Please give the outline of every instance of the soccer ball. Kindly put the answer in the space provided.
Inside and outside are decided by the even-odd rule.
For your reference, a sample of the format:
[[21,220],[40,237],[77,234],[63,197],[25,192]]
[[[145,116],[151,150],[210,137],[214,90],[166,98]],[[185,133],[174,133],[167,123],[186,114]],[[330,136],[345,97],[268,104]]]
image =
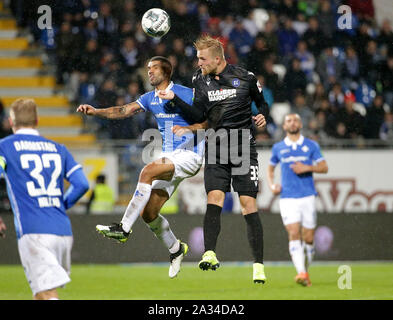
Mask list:
[[171,26],[170,22],[170,18],[166,11],[158,8],[152,8],[145,12],[142,18],[141,24],[143,29],[146,34],[152,37],[156,38],[160,38],[166,34],[169,30]]

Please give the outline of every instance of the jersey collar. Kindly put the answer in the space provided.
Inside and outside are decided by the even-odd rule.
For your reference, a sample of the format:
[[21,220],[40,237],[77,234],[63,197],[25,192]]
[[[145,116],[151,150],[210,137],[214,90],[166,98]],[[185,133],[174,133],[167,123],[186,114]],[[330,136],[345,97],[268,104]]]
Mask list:
[[[167,93],[171,88],[172,90],[173,85],[174,85],[173,81],[170,81],[169,85],[167,87],[164,91]],[[158,95],[158,91],[156,88],[155,91],[154,97],[157,97]]]
[[22,128],[18,130],[14,133],[17,134],[35,135],[38,136],[39,134],[38,130],[31,128]]
[[293,149],[296,149],[296,146],[299,145],[299,146],[303,144],[304,140],[304,136],[302,135],[300,135],[299,139],[295,142],[294,142],[287,137],[284,140],[285,144],[288,146],[292,146]]

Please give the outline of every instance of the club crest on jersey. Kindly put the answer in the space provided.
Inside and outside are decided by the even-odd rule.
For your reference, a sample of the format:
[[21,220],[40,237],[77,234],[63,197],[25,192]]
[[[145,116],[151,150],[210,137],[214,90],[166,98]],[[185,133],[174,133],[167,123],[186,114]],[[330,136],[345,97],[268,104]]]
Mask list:
[[240,84],[240,80],[237,78],[236,78],[232,80],[232,84],[234,87],[238,87]]
[[206,83],[209,87],[209,85],[211,81],[210,77],[208,75],[206,79]]
[[308,153],[309,148],[307,146],[303,146],[301,149],[302,151],[306,153],[307,151]]
[[216,90],[208,91],[208,97],[209,101],[220,101],[229,98],[236,97],[236,89],[219,89],[221,90]]

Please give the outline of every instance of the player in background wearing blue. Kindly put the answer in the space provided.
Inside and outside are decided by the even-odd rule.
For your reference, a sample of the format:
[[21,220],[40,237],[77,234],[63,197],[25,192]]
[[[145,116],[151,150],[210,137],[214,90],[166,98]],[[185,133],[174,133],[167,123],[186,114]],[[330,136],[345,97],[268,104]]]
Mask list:
[[[314,251],[314,233],[317,222],[315,199],[317,193],[314,184],[313,177],[313,173],[328,173],[328,167],[326,161],[322,155],[318,143],[301,135],[302,122],[299,114],[289,114],[284,118],[283,128],[286,133],[286,138],[282,141],[274,144],[268,170],[267,178],[270,189],[276,195],[280,195],[280,210],[284,226],[288,232],[289,242],[289,252],[297,272],[295,279],[296,282],[304,286],[311,286],[308,269],[313,259]],[[281,184],[274,183],[274,169],[279,162],[281,166]]]
[[[187,245],[176,238],[172,231],[166,218],[160,214],[160,210],[164,204],[172,195],[181,181],[197,174],[201,167],[203,160],[204,139],[197,141],[196,137],[191,133],[179,138],[171,131],[173,126],[188,126],[190,123],[176,111],[176,100],[179,99],[192,106],[193,90],[183,86],[175,84],[171,81],[172,65],[168,59],[160,56],[152,57],[147,66],[150,83],[156,89],[142,95],[137,101],[126,105],[97,109],[89,105],[82,105],[78,107],[77,112],[112,119],[120,119],[130,117],[140,112],[152,112],[157,122],[163,142],[163,152],[159,159],[149,163],[141,171],[136,189],[120,222],[109,226],[97,225],[97,230],[105,236],[116,240],[122,243],[128,240],[133,225],[137,219],[141,215],[144,221],[157,238],[163,242],[170,252],[170,260],[169,277],[174,278],[180,270],[182,260],[188,249]],[[159,98],[158,92],[162,90],[167,91],[172,90],[176,96],[175,100],[170,101]],[[172,113],[166,112],[165,107],[166,103],[175,103]]]
[[[64,146],[40,136],[36,129],[38,122],[37,107],[33,99],[18,99],[11,105],[10,114],[10,122],[14,134],[0,140],[0,171],[5,174],[8,195],[12,207],[21,262],[35,299],[40,300],[58,300],[57,288],[63,286],[70,281],[71,252],[73,240],[71,224],[65,210],[70,208],[81,198],[88,189],[89,185],[80,164],[76,163],[69,151]],[[70,186],[64,195],[63,178],[70,182]]]

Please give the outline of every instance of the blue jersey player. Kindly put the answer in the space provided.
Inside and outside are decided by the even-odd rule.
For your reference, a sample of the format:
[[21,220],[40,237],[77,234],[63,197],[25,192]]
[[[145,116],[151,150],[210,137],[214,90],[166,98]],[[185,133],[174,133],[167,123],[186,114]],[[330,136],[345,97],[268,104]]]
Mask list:
[[170,252],[170,260],[169,277],[174,278],[180,270],[181,263],[188,249],[187,245],[177,239],[170,228],[168,221],[159,213],[161,208],[174,192],[181,181],[198,173],[203,161],[202,155],[204,144],[204,139],[197,140],[193,133],[180,137],[173,134],[172,128],[176,126],[188,126],[190,123],[176,112],[176,105],[172,112],[167,112],[166,104],[171,102],[159,97],[159,92],[172,90],[177,98],[192,106],[193,90],[183,86],[175,84],[171,81],[172,65],[168,59],[160,56],[152,57],[147,66],[148,74],[151,85],[156,89],[146,93],[136,101],[126,105],[97,109],[89,105],[82,105],[76,110],[85,114],[103,117],[111,119],[118,119],[130,117],[140,112],[152,112],[157,122],[159,131],[163,141],[163,151],[159,159],[147,164],[140,173],[138,184],[120,223],[109,226],[97,225],[97,230],[105,236],[121,242],[127,241],[133,225],[140,215],[153,233],[163,242]]
[[[71,250],[73,241],[71,223],[65,211],[71,207],[78,201],[88,189],[89,185],[80,164],[76,163],[71,154],[64,146],[40,136],[36,128],[38,122],[37,115],[37,108],[33,99],[18,99],[11,105],[10,116],[10,121],[14,134],[0,140],[0,171],[4,174],[7,184],[7,189],[14,216],[14,220],[18,243],[18,249],[23,267],[35,299],[41,300],[58,299],[57,289],[70,281]],[[70,186],[64,195],[63,179],[70,181]]]
[[[326,162],[320,151],[320,147],[316,142],[306,138],[301,134],[302,122],[299,114],[289,114],[284,118],[283,128],[286,133],[286,138],[282,141],[274,144],[268,170],[267,176],[270,189],[275,194],[280,196],[280,210],[283,222],[288,233],[289,239],[289,252],[297,272],[295,279],[296,282],[304,286],[310,286],[311,284],[308,273],[308,268],[313,258],[314,250],[314,233],[316,226],[316,216],[315,197],[317,193],[315,189],[313,178],[313,173],[327,173],[328,167]],[[274,169],[279,162],[281,169],[281,184],[274,183]]]

